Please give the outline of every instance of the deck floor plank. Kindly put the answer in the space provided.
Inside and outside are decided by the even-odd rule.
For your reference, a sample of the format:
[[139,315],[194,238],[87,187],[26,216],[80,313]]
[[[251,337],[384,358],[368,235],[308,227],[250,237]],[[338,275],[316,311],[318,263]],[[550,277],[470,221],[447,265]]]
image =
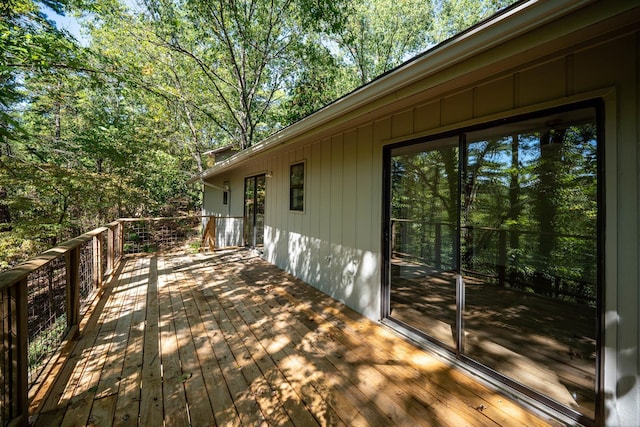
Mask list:
[[[371,379],[366,377],[359,379],[357,374],[336,379],[340,383],[349,383],[348,387],[357,392],[349,394],[349,399],[360,403],[360,410],[370,418],[368,424],[372,425],[403,424],[413,424],[417,422],[414,414],[403,408],[398,408],[398,402],[385,398],[389,393],[381,393],[381,388],[371,384]],[[337,349],[333,337],[327,338],[317,325],[309,320],[313,316],[291,303],[287,298],[275,297],[271,299],[273,309],[279,305],[294,315],[292,324],[298,329],[301,336],[301,342],[314,353],[320,355],[324,359],[322,365],[324,371],[347,373],[353,373],[361,368],[354,369],[354,365],[344,365],[342,358],[345,353],[344,349]],[[376,399],[370,396],[379,394],[385,395],[384,399],[377,399],[380,405],[373,405]],[[268,285],[268,289],[272,289],[272,285]],[[401,412],[399,417],[397,411]],[[407,416],[408,411],[411,415]]]
[[94,401],[91,408],[91,412],[87,422],[87,426],[98,427],[109,425],[113,425],[114,415],[117,399],[117,394],[110,394],[103,397],[97,397]]
[[261,372],[252,356],[252,352],[246,347],[244,341],[249,338],[235,327],[237,320],[233,315],[233,304],[228,298],[229,294],[219,295],[214,293],[209,301],[235,364],[238,370],[244,378],[248,387],[247,391],[255,400],[256,407],[254,411],[261,417],[260,422],[264,422],[269,425],[292,425],[279,400],[275,398],[274,391]]
[[160,342],[162,369],[162,376],[164,419],[165,425],[189,425],[189,419],[188,408],[184,384],[184,379],[179,355],[178,334],[176,326],[176,312],[180,312],[180,307],[173,305],[170,289],[174,281],[172,268],[162,256],[158,262],[159,271],[158,284],[158,301],[160,317]]
[[[126,347],[122,372],[117,398],[113,425],[120,427],[137,425],[141,399],[140,395],[142,374],[145,323],[146,317],[146,303],[148,282],[138,281],[136,285],[136,290],[132,308],[133,312],[131,318],[128,341]],[[149,259],[145,259],[144,267],[140,273],[144,277],[150,275],[150,264]]]
[[[292,342],[303,342],[303,335],[299,335],[284,319],[291,317],[287,310],[278,304],[270,306],[271,312],[279,314],[272,322],[270,313],[266,313],[259,308],[269,303],[257,296],[249,294],[245,289],[241,288],[236,291],[236,304],[247,306],[244,302],[254,299],[258,300],[251,305],[256,319],[262,319],[262,329],[265,342],[264,347],[269,348],[271,344],[275,344],[275,348],[280,350],[270,353],[279,370],[290,377],[292,382],[301,384],[300,394],[305,395],[307,402],[316,402],[316,407],[310,407],[317,421],[325,425],[359,425],[363,420],[358,411],[348,403],[352,400],[337,392],[329,393],[327,388],[317,382],[318,374],[318,364],[322,368],[323,364],[319,360],[314,361],[298,349],[293,346]],[[381,425],[388,423],[388,419],[381,414],[377,419]],[[332,369],[319,369],[328,374]],[[235,284],[241,279],[232,276]],[[223,286],[229,281],[225,281],[220,284],[228,290],[228,286]],[[340,406],[339,411],[334,410],[333,405]],[[339,412],[347,419],[342,420],[337,412]]]
[[[197,313],[197,309],[191,304],[188,287],[184,273],[171,264],[173,282],[169,287],[177,336],[179,354],[182,371],[181,381],[183,382],[189,412],[190,426],[208,426],[214,417],[204,382],[202,370],[197,355],[195,340],[190,324],[200,323]],[[187,313],[191,313],[191,318],[187,317]]]
[[[112,293],[110,299],[99,316],[97,334],[93,346],[85,348],[83,352],[85,363],[81,363],[76,366],[76,372],[65,393],[64,400],[68,401],[68,408],[62,421],[61,427],[84,425],[88,423],[101,376],[109,355],[109,350],[115,338],[116,325],[126,300],[121,293]],[[125,269],[119,282],[121,286],[127,287],[133,274],[136,274],[137,263],[134,259]],[[93,331],[84,331],[91,336]]]
[[153,426],[157,425],[228,426],[252,425],[333,426],[423,425],[428,426],[539,426],[550,425],[498,393],[492,391],[461,372],[446,365],[384,327],[366,319],[336,301],[246,251],[242,250],[212,254],[165,253],[126,258],[117,278],[111,281],[103,295],[107,300],[86,325],[65,368],[67,384],[57,385],[42,406],[46,411],[34,417],[37,425]]
[[[321,296],[314,292],[304,293],[304,299],[310,306],[301,310],[312,321],[318,323],[318,339],[323,347],[332,349],[331,361],[336,368],[342,370],[352,365],[358,366],[357,375],[354,379],[372,402],[377,402],[394,423],[399,423],[398,417],[403,419],[407,416],[401,412],[408,410],[417,420],[439,418],[445,415],[447,423],[482,425],[496,425],[490,420],[485,420],[486,417],[468,413],[462,409],[471,406],[464,402],[456,402],[455,396],[447,395],[444,414],[437,409],[444,404],[436,397],[426,392],[428,389],[411,381],[407,374],[412,372],[407,365],[400,367],[399,360],[387,351],[388,343],[369,331],[352,327],[345,318],[340,317],[338,312],[333,312],[330,316],[325,314],[328,310],[319,306]],[[275,290],[295,306],[304,307],[303,303],[282,288]],[[378,393],[382,396],[391,396],[390,400],[379,401]],[[363,334],[370,338],[365,341],[358,337]]]
[[149,260],[149,276],[147,286],[146,304],[143,355],[141,370],[142,385],[141,387],[139,415],[140,425],[145,426],[159,426],[163,424],[163,415],[162,375],[159,332],[159,321],[160,315],[158,303],[158,257],[154,256]]
[[199,319],[192,326],[192,331],[194,335],[197,355],[204,377],[205,386],[208,393],[210,403],[213,409],[215,421],[218,425],[231,426],[241,426],[240,418],[227,384],[210,337],[214,337],[219,331],[203,292],[192,292],[192,293],[195,309],[191,315],[198,315]]
[[[383,396],[391,396],[392,402],[379,402],[388,411],[393,421],[397,422],[397,417],[404,418],[402,410],[408,410],[416,419],[437,419],[444,423],[455,425],[468,425],[489,426],[495,424],[483,416],[467,412],[469,404],[457,400],[455,396],[447,395],[445,401],[441,401],[438,397],[431,394],[431,388],[412,381],[412,366],[393,356],[387,350],[387,343],[365,330],[357,332],[370,338],[365,342],[344,332],[354,333],[346,324],[330,319],[324,321],[320,320],[321,339],[325,340],[327,346],[331,346],[340,357],[331,359],[338,370],[351,365],[358,365],[357,380],[372,401],[377,403],[376,390],[381,390]],[[313,310],[308,310],[306,314],[313,316]],[[320,319],[316,315],[313,319]],[[398,413],[398,404],[401,408]]]
[[[388,378],[401,379],[403,374],[407,372],[406,367],[419,371],[421,365],[431,366],[437,364],[441,373],[435,376],[433,368],[429,368],[414,380],[410,376],[400,382],[404,389],[401,393],[409,393],[413,399],[419,398],[432,412],[431,417],[441,418],[448,424],[492,425],[504,418],[504,414],[493,411],[493,405],[485,399],[489,396],[484,387],[479,387],[480,393],[473,392],[479,385],[468,377],[433,360],[424,360],[418,365],[407,364],[399,361],[409,361],[415,354],[424,359],[428,359],[424,352],[405,342],[389,345],[389,342],[398,339],[387,331],[374,325],[369,321],[356,316],[356,321],[345,307],[331,302],[327,305],[319,291],[309,288],[300,289],[297,283],[294,288],[301,299],[310,304],[307,313],[315,319],[320,318],[329,323],[326,327],[330,334],[338,330],[359,335],[363,334],[369,337],[367,341],[360,340],[355,336],[346,341],[347,333],[330,335],[340,338],[353,356],[358,360],[358,356],[367,358],[373,366]],[[300,305],[290,295],[285,288],[276,289],[284,296],[292,299],[294,304]],[[435,382],[440,387],[424,387]],[[532,416],[532,423],[526,425],[536,425]],[[408,366],[401,367],[399,362]],[[470,408],[477,411],[469,412]],[[516,409],[522,413],[521,408]],[[366,364],[367,369],[372,369]]]
[[[95,304],[94,313],[87,321],[83,321],[83,332],[76,342],[65,348],[61,357],[68,356],[67,361],[60,359],[56,362],[56,367],[47,380],[49,388],[39,390],[31,403],[30,412],[30,423],[35,427],[45,426],[44,427],[60,425],[65,415],[68,403],[73,395],[69,391],[74,383],[75,385],[82,372],[81,367],[85,365],[88,360],[85,352],[90,351],[96,340],[96,333],[100,326],[100,317],[96,314],[102,312],[110,300],[112,288],[108,288],[102,294],[102,298]],[[124,268],[126,263],[122,263],[114,273],[119,277],[126,277]]]
[[[119,394],[119,388],[124,366],[127,348],[131,338],[130,334],[139,288],[133,278],[129,278],[126,287],[119,289],[117,295],[121,302],[119,306],[118,316],[115,322],[114,335],[110,345],[100,377],[96,392],[96,399]],[[135,272],[145,274],[145,271],[142,259],[137,259]]]
[[[416,384],[412,384],[411,390],[430,390],[441,403],[443,413],[450,417],[455,414],[464,414],[465,412],[451,411],[450,409],[456,406],[476,409],[483,416],[469,421],[473,421],[474,425],[494,425],[508,419],[509,414],[523,415],[523,409],[496,393],[487,393],[485,388],[462,373],[454,369],[443,370],[441,375],[433,375],[433,369],[429,368],[421,371],[421,380]],[[373,324],[369,321],[353,315],[351,311],[331,300],[328,307],[326,303],[314,304],[315,313],[330,313],[332,318],[338,319],[334,326],[349,331],[359,330],[370,337],[381,336],[384,343],[397,338],[390,332]],[[379,345],[368,348],[365,352],[370,358],[376,355],[384,359],[388,357],[398,361],[403,360],[411,360],[414,356],[424,360],[426,353],[403,341],[392,346]],[[306,287],[299,291],[305,301],[315,302],[319,292],[314,289]],[[531,415],[525,425],[537,425],[541,421]],[[377,341],[372,339],[358,343],[365,346]],[[422,360],[421,363],[413,365],[416,369],[420,369],[425,364]],[[393,353],[384,354],[381,349],[393,349]],[[423,387],[427,383],[436,383],[438,387]],[[440,363],[434,360],[426,364],[427,368],[433,363]],[[380,367],[385,365],[375,365]]]
[[220,323],[228,322],[228,319],[221,318],[219,311],[221,310],[218,304],[216,297],[213,293],[205,293],[206,300],[204,310],[210,314],[207,318],[206,324],[209,338],[214,350],[223,377],[233,401],[242,425],[259,425],[265,420],[254,394],[250,389],[249,383],[246,380],[245,376],[241,374],[241,370],[227,341],[229,335],[228,328]]
[[[268,383],[272,385],[272,392],[277,395],[285,410],[295,425],[303,425],[311,427],[319,424],[305,405],[302,397],[302,390],[289,380],[280,369],[273,359],[278,357],[267,350],[270,342],[265,339],[264,325],[271,327],[271,322],[263,322],[263,326],[255,326],[261,321],[258,319],[269,319],[260,314],[257,319],[251,309],[252,302],[242,297],[246,295],[241,287],[234,297],[234,303],[232,312],[234,325],[240,325],[238,330],[243,336],[248,337],[244,341],[247,348],[251,350],[252,356]],[[231,294],[232,290],[228,285],[229,281],[220,281],[220,291]],[[233,281],[238,279],[234,277],[229,278]]]

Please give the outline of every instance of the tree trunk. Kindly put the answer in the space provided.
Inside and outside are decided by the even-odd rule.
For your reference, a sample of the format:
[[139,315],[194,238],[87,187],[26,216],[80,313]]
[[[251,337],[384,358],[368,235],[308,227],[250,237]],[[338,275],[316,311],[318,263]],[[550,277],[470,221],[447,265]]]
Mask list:
[[536,196],[536,210],[539,226],[539,243],[538,247],[539,263],[539,269],[544,277],[540,277],[541,285],[546,286],[550,285],[548,274],[544,274],[552,264],[552,255],[557,243],[557,237],[555,225],[559,200],[558,173],[561,160],[561,152],[562,144],[566,129],[557,130],[553,129],[541,135],[540,140],[540,157],[538,170],[539,180]]
[[557,210],[558,183],[556,174],[561,157],[561,146],[564,132],[551,131],[541,135],[540,148],[541,154],[539,172],[538,205],[538,216],[541,234],[546,235],[541,239],[540,246],[540,251],[542,255],[549,255],[555,246],[554,229],[554,222]]
[[6,188],[0,186],[0,232],[11,231],[11,217],[9,207],[6,203],[6,201],[8,194]]
[[[519,178],[519,137],[517,134],[512,136],[511,155],[511,168],[510,177],[509,200],[509,220],[515,223],[518,221],[522,208],[520,201],[520,194],[521,192]],[[519,234],[515,231],[511,231],[509,234],[509,248],[516,251],[519,247]]]

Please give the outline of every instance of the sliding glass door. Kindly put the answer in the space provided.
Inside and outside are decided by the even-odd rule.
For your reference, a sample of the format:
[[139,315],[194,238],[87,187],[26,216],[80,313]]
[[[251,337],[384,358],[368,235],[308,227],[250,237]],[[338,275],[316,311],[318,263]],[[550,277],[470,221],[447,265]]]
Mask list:
[[602,237],[597,108],[593,106],[576,106],[450,134],[443,138],[401,144],[386,148],[387,187],[386,248],[387,277],[384,286],[385,316],[395,325],[419,335],[504,382],[579,419],[595,419],[598,385],[600,281],[602,276],[600,242]]
[[446,347],[456,349],[456,275],[459,271],[458,256],[458,202],[459,180],[458,138],[454,137],[393,149],[390,166],[391,176],[391,212],[390,223],[391,237],[390,266],[391,281],[390,304],[390,316],[410,327],[419,330]]

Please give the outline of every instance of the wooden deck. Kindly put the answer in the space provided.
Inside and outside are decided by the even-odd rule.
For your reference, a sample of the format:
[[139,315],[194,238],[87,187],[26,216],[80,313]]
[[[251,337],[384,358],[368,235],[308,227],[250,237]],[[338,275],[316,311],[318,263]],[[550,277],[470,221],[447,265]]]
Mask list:
[[280,425],[382,426],[393,425],[462,426],[543,426],[546,422],[392,333],[386,328],[368,320],[338,302],[244,250],[209,255],[177,253],[126,258],[71,351],[69,361],[59,367],[59,377],[47,399],[35,400],[32,424],[36,426],[106,426],[137,425],[147,426]]

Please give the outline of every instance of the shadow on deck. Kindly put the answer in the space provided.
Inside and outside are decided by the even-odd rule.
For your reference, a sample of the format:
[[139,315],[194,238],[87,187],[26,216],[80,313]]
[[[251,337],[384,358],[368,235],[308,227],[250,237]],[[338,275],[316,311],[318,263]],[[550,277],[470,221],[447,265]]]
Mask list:
[[389,331],[247,251],[239,250],[206,255],[179,253],[127,257],[70,352],[68,362],[60,367],[57,380],[31,421],[34,426],[121,425],[166,426],[259,425],[374,425],[486,426],[543,425],[547,424],[500,394],[490,390]]

